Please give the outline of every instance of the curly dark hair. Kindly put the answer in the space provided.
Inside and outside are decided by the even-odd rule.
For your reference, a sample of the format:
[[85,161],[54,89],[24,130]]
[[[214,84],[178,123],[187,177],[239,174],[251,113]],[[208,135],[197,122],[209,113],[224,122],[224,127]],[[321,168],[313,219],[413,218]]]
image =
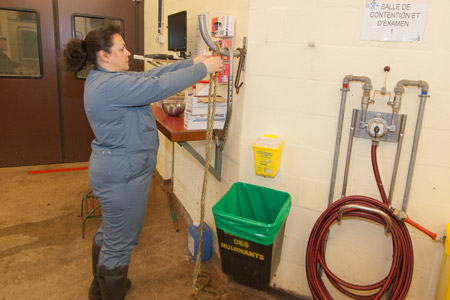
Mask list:
[[97,66],[97,52],[101,50],[110,53],[113,42],[113,34],[121,34],[120,26],[114,21],[107,19],[103,21],[102,26],[89,32],[84,40],[76,39],[76,38],[69,40],[63,52],[63,56],[62,60],[63,64],[63,69],[68,71],[79,72],[89,63]]

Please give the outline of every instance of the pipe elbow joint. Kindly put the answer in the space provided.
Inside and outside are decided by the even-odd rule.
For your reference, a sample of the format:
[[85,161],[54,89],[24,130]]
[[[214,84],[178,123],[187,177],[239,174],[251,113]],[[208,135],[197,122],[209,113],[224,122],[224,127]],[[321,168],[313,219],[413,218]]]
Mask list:
[[352,80],[353,76],[352,75],[349,75],[345,76],[343,80],[343,84],[349,84]]
[[348,75],[344,77],[343,84],[348,84],[352,81],[359,81],[364,83],[363,88],[364,92],[370,92],[372,88],[371,82],[370,78],[369,78],[365,76],[358,76]]
[[425,81],[420,81],[421,85],[420,84],[422,91],[423,92],[424,92],[428,93],[429,87],[428,83]]
[[215,43],[210,37],[206,28],[206,16],[204,15],[198,15],[199,27],[200,33],[207,46],[214,51],[219,51],[220,54],[224,56],[230,56],[231,51],[235,57],[240,56],[240,52],[236,50],[227,49],[219,48]]
[[398,85],[394,88],[395,94],[402,94],[404,91],[404,87],[407,86],[416,86],[420,88],[421,88],[422,92],[423,93],[427,94],[428,92],[429,86],[427,82],[425,81],[415,81],[405,80],[401,80],[396,84]]
[[364,92],[369,93],[370,93],[370,92],[372,89],[373,88],[370,82],[369,83],[365,83],[363,86],[363,88]]
[[370,92],[372,89],[371,79],[365,76],[362,76],[361,79],[362,82],[364,82],[363,87],[363,91],[366,93],[370,93]]
[[399,95],[401,96],[404,92],[404,88],[403,86],[399,86],[399,84],[397,84],[397,85],[394,89],[394,91],[395,95]]

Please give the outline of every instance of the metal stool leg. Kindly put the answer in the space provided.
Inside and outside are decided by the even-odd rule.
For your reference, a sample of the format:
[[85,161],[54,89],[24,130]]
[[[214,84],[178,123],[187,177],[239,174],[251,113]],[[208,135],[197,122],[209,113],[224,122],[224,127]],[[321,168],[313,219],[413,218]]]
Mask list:
[[[86,210],[86,217],[83,218],[82,225],[82,239],[84,239],[85,233],[85,224],[87,219],[90,218],[96,218],[101,217],[101,214],[97,215],[94,215],[100,207],[101,206],[99,203],[94,207],[94,201],[96,198],[93,194],[91,190],[90,192],[85,195],[82,200],[81,205],[81,216],[82,218],[84,214],[84,210]],[[89,212],[89,206],[93,207]]]
[[[85,223],[88,218],[92,218],[91,216],[93,215],[100,206],[100,204],[98,204],[94,209],[89,212],[83,220],[82,225],[82,239],[84,239],[85,227]],[[95,217],[101,217],[99,216],[92,216]]]

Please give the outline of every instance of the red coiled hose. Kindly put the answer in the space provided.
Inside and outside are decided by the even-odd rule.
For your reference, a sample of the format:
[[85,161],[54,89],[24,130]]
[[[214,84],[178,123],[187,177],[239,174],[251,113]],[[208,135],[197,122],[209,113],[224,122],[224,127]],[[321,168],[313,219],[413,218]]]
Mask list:
[[371,150],[371,155],[372,167],[376,181],[379,192],[382,199],[382,202],[386,204],[386,205],[390,205],[390,204],[387,198],[384,188],[379,171],[378,167],[376,151],[377,149],[377,145],[373,143]]
[[[377,147],[376,145],[372,145],[371,155],[374,174],[377,184],[382,200],[386,205],[390,205],[389,201],[386,195],[378,168],[376,152]],[[430,231],[419,224],[410,219],[407,215],[404,221],[412,226],[413,226],[427,235],[434,240],[438,239],[437,238],[437,234]]]
[[[413,272],[413,249],[411,239],[408,231],[404,223],[399,221],[392,217],[388,209],[388,201],[379,174],[376,159],[376,145],[372,145],[372,163],[376,180],[383,202],[364,196],[350,196],[342,198],[331,205],[322,214],[316,222],[310,235],[307,248],[306,261],[307,280],[314,299],[327,300],[332,300],[333,298],[327,290],[321,277],[320,269],[322,269],[332,284],[341,292],[351,298],[364,300],[375,299],[380,299],[390,289],[389,296],[385,299],[400,300],[405,299],[410,286]],[[393,258],[391,267],[387,276],[382,280],[376,283],[368,285],[358,285],[347,282],[339,278],[332,272],[328,268],[325,259],[325,240],[330,226],[337,220],[339,211],[343,207],[350,204],[363,206],[379,210],[388,215],[392,223],[391,234],[393,249]],[[378,214],[351,208],[345,211],[344,216],[361,218],[369,220],[386,226],[386,221]]]

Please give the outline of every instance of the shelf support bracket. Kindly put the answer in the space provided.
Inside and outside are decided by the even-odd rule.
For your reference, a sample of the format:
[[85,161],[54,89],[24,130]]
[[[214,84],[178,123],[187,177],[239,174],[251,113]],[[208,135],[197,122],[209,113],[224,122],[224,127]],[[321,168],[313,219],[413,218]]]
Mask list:
[[[215,147],[215,159],[214,166],[213,168],[210,164],[209,167],[209,172],[219,181],[221,181],[222,159],[222,151],[219,151],[217,147]],[[194,158],[204,166],[205,164],[205,160],[200,153],[191,146],[188,142],[183,141],[178,143],[180,146],[185,148]]]

